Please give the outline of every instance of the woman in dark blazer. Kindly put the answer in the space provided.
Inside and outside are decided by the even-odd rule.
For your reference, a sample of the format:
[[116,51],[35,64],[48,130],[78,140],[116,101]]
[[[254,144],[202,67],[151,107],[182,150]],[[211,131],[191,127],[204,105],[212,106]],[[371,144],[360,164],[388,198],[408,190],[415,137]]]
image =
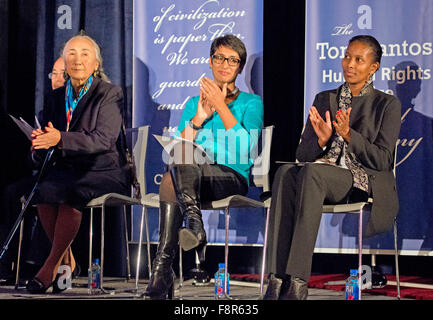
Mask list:
[[269,273],[269,283],[264,299],[306,299],[308,294],[307,283],[310,276],[312,259],[322,212],[323,203],[339,203],[348,199],[355,200],[367,200],[369,195],[374,199],[370,218],[366,230],[366,237],[389,230],[398,211],[398,200],[395,179],[392,171],[395,147],[400,128],[401,107],[399,99],[373,88],[372,76],[379,69],[382,52],[380,45],[375,38],[368,36],[356,36],[351,39],[342,62],[345,83],[337,89],[321,92],[316,97],[313,105],[309,111],[309,117],[296,153],[297,159],[305,165],[284,165],[279,168],[275,176],[272,188],[271,218],[269,234],[269,247],[267,259],[267,269]]
[[34,198],[42,225],[52,245],[49,256],[35,277],[27,285],[27,290],[32,293],[43,293],[53,284],[53,292],[63,291],[55,280],[60,263],[67,264],[73,272],[75,265],[70,246],[80,227],[83,209],[89,200],[110,192],[126,194],[128,189],[128,176],[123,169],[122,158],[116,143],[121,130],[122,120],[123,93],[120,87],[110,84],[102,69],[102,60],[99,47],[93,39],[84,35],[72,37],[65,45],[62,55],[65,61],[66,72],[69,79],[64,86],[54,91],[43,113],[44,128],[32,132],[32,148],[35,153],[54,147],[53,163],[40,183]]

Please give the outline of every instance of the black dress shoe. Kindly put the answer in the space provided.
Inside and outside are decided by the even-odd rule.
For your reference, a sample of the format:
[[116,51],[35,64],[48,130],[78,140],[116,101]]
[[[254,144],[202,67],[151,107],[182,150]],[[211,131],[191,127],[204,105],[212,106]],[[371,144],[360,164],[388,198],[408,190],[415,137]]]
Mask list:
[[387,283],[387,279],[385,275],[380,272],[380,271],[373,267],[372,268],[372,287],[375,288],[383,288]]
[[[57,274],[55,279],[53,282],[53,290],[52,292],[56,294],[64,291],[72,286],[72,280],[76,278],[81,272],[81,268],[77,262],[75,268],[71,274],[70,279],[63,279],[62,282],[63,282],[61,286],[59,286],[59,282],[58,282],[61,275],[60,273]],[[69,286],[66,285],[67,281],[68,282],[71,281],[71,285]]]
[[283,279],[278,278],[278,277],[271,273],[268,277],[268,286],[264,296],[263,296],[262,300],[278,300],[280,295],[281,288],[283,284]]
[[36,294],[41,294],[45,293],[52,284],[52,283],[47,287],[45,287],[43,283],[36,277],[33,278],[33,279],[27,282],[26,288],[29,293]]
[[306,300],[308,295],[308,289],[307,282],[300,278],[296,277],[291,277],[287,290],[285,287],[285,290],[281,290],[281,293],[279,297],[279,300]]
[[[63,282],[61,286],[59,286],[59,279],[61,275],[61,274],[58,273],[56,276],[55,280],[54,280],[52,285],[53,285],[52,293],[57,294],[62,292],[69,288],[64,281],[68,281],[69,279],[62,280],[62,282]],[[73,277],[72,273],[70,281],[72,281]]]

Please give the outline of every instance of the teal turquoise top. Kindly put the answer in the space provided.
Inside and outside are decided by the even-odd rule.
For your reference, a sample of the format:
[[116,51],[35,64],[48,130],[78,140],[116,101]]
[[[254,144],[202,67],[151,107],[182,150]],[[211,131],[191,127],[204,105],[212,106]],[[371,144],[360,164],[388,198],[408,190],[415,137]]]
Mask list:
[[[228,166],[245,177],[246,180],[249,184],[249,174],[255,158],[258,155],[257,146],[263,124],[263,104],[260,97],[257,95],[244,92],[240,92],[238,96],[228,107],[238,122],[230,130],[226,130],[222,121],[217,111],[202,124],[203,129],[199,130],[194,141],[203,147],[210,159],[215,163]],[[194,117],[196,113],[199,96],[195,96],[188,100],[183,111],[177,131],[174,135],[179,136],[190,120]]]

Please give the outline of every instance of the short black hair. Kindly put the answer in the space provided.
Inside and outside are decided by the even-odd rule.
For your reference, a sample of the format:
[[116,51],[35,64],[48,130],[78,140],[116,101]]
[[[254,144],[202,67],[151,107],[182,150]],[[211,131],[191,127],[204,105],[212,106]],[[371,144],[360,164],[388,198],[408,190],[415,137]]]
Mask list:
[[349,46],[353,41],[358,41],[364,43],[368,45],[373,49],[374,61],[374,62],[378,62],[380,65],[382,54],[382,49],[380,43],[373,36],[367,35],[359,35],[352,37],[349,41]]
[[229,47],[233,50],[237,52],[240,58],[239,73],[241,73],[245,64],[246,64],[247,54],[246,48],[243,42],[237,37],[231,34],[227,34],[225,35],[214,39],[211,45],[210,52],[210,56],[212,57],[213,55],[220,46],[224,46]]

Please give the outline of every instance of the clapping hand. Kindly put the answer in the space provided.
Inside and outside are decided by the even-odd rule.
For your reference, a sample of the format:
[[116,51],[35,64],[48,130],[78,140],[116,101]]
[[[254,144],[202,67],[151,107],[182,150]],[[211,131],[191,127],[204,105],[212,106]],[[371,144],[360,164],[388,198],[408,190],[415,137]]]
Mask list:
[[215,110],[206,99],[202,88],[200,88],[200,94],[198,103],[197,107],[197,111],[196,115],[201,123],[203,122],[210,117],[215,111]]
[[325,119],[324,121],[315,107],[316,106],[312,106],[309,111],[309,118],[315,132],[318,138],[318,142],[321,147],[324,147],[332,136],[332,126],[330,116],[330,112],[326,110]]
[[227,93],[227,83],[224,83],[223,87],[220,89],[216,83],[210,79],[206,77],[200,80],[201,88],[201,92],[203,92],[205,98],[208,103],[218,112],[224,105],[226,107],[225,100]]
[[32,150],[44,149],[48,149],[51,147],[55,146],[60,142],[61,136],[60,131],[55,128],[51,122],[48,122],[48,126],[46,126],[44,130],[38,129],[33,130],[32,135],[31,133],[32,141]]
[[350,115],[352,108],[349,108],[345,111],[341,110],[337,111],[336,120],[337,121],[333,121],[333,124],[337,133],[345,140],[350,143],[350,126],[349,128]]

